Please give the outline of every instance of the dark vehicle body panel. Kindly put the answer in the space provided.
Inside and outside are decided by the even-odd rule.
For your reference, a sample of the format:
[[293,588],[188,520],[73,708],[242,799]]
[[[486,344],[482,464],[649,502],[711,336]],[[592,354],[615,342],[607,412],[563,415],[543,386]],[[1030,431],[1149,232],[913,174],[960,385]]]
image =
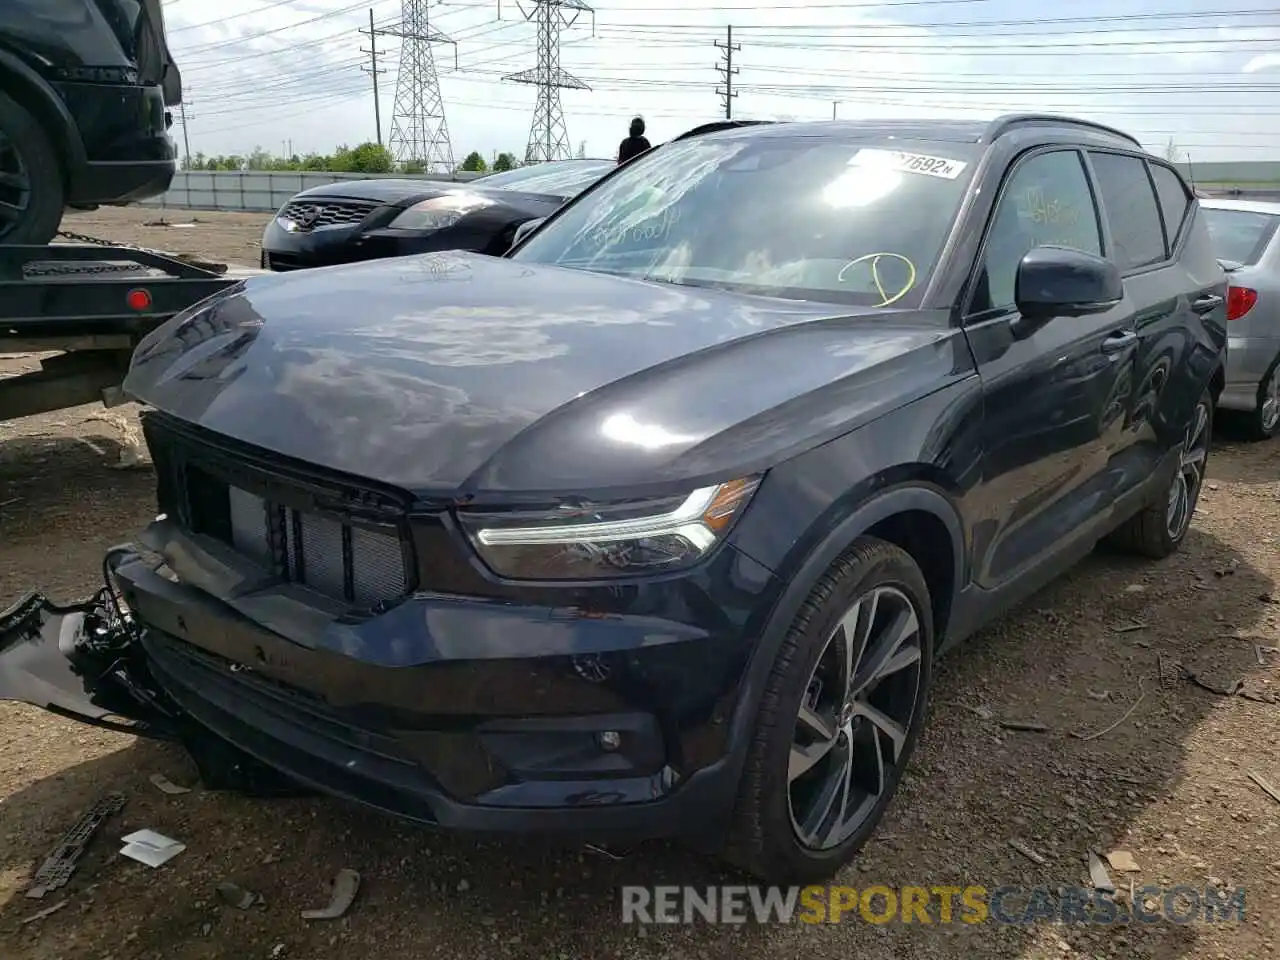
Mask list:
[[[766,680],[787,630],[818,579],[860,534],[889,539],[913,553],[930,586],[938,635],[951,646],[1083,557],[1102,536],[1169,488],[1190,414],[1203,391],[1221,388],[1225,313],[1191,304],[1226,287],[1192,208],[1170,260],[1124,276],[1124,298],[1102,311],[1026,324],[1015,309],[971,316],[969,293],[992,213],[1017,165],[1045,149],[1139,151],[1131,141],[1099,127],[1040,119],[997,125],[779,124],[709,133],[705,136],[884,136],[990,141],[919,307],[900,310],[765,298],[460,254],[431,255],[253,281],[192,316],[176,318],[139,346],[126,389],[157,409],[146,421],[164,513],[145,536],[168,570],[134,556],[116,566],[116,581],[146,629],[143,643],[158,686],[200,724],[294,778],[403,816],[465,830],[541,830],[598,836],[700,832],[722,823],[736,793]],[[749,505],[708,560],[684,572],[596,581],[516,581],[490,570],[461,531],[459,513],[480,505],[643,497],[760,472],[764,476]],[[408,574],[394,603],[357,610],[263,575],[197,525],[184,481],[195,470],[300,510],[400,531]],[[662,427],[659,440],[609,432],[618,419]],[[622,749],[606,753],[593,738],[602,729],[622,731]],[[54,616],[25,640],[48,647],[60,621]],[[1104,250],[1113,248],[1106,212],[1099,200]]]
[[128,202],[156,195],[167,189],[176,170],[176,149],[167,132],[171,121],[167,108],[181,101],[181,80],[167,48],[158,0],[127,4],[114,0],[11,0],[0,6],[0,87],[38,117],[67,163],[68,203],[78,206]]
[[[495,256],[507,252],[517,227],[525,221],[547,217],[566,202],[567,196],[527,192],[519,189],[485,185],[484,178],[469,183],[389,178],[347,181],[310,188],[295,195],[289,203],[337,201],[363,205],[364,214],[357,220],[305,231],[287,231],[276,217],[264,229],[262,267],[280,271],[450,250],[470,251]],[[451,226],[431,231],[398,228],[391,224],[401,212],[419,202],[448,196],[481,197],[492,203],[474,210]]]

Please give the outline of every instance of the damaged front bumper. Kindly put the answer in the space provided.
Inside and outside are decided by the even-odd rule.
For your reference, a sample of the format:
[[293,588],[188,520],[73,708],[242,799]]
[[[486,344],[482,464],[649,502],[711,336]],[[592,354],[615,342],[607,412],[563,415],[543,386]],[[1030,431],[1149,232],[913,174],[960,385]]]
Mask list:
[[[665,644],[628,656],[637,674],[619,686],[635,705],[629,711],[604,675],[591,674],[580,656],[439,663],[433,666],[387,666],[345,653],[294,643],[177,576],[167,560],[117,548],[103,564],[107,585],[92,600],[63,608],[33,594],[0,615],[0,699],[23,701],[96,726],[177,741],[191,754],[205,786],[271,797],[321,791],[440,828],[485,833],[540,833],[598,841],[709,832],[732,801],[736,780],[728,754],[683,775],[672,768],[655,714],[635,706],[661,703],[671,684],[639,686],[640,671],[664,667],[674,675],[695,676],[711,641]],[[624,617],[611,621],[573,619],[554,626],[570,634],[569,651],[583,648],[580,630],[597,636],[635,628]],[[413,626],[452,623],[412,601],[392,612],[403,638]],[[341,627],[349,649],[358,650],[361,624]],[[616,730],[614,747],[598,736],[602,729]],[[545,697],[554,713],[529,708]],[[453,628],[469,633],[467,620]]]

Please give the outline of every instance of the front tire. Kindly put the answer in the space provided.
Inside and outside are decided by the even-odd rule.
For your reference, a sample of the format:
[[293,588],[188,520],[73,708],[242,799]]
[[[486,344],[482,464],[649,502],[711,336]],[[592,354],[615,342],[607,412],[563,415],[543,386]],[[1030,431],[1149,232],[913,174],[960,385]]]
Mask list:
[[38,121],[21,105],[0,91],[0,244],[45,244],[55,236],[64,213],[65,193],[61,164],[50,140]]
[[755,731],[739,791],[725,856],[737,866],[771,883],[813,883],[828,879],[855,856],[873,831],[890,802],[922,728],[933,661],[934,639],[929,588],[911,556],[896,545],[864,536],[825,573],[799,611],[778,653],[758,709]]
[[1121,525],[1111,536],[1112,543],[1125,551],[1155,559],[1162,559],[1177,551],[1188,532],[1203,485],[1212,438],[1214,403],[1212,394],[1206,389],[1197,402],[1179,448],[1179,463],[1166,494]]

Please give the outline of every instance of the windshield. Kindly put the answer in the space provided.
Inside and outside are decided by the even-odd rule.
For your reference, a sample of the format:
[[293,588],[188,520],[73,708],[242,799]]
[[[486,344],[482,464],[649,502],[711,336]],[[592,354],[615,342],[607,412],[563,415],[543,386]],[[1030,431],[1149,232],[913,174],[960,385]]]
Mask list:
[[568,206],[513,254],[513,259],[691,286],[708,286],[785,298],[882,306],[918,302],[958,210],[980,148],[971,144],[893,141],[892,146],[827,138],[746,135],[674,141],[640,158]]
[[1252,211],[1232,210],[1202,207],[1208,227],[1215,255],[1220,259],[1236,262],[1246,266],[1257,264],[1280,221],[1280,216]]
[[580,192],[612,168],[614,164],[608,161],[594,161],[550,164],[538,164],[480,178],[476,182],[487,187],[495,187],[556,196],[573,196]]

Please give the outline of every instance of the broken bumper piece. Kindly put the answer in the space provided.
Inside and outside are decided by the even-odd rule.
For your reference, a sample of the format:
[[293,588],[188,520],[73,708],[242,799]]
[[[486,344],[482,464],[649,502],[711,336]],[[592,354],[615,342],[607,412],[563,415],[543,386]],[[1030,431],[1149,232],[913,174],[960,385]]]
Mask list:
[[0,613],[0,700],[20,701],[103,728],[163,739],[177,739],[179,714],[150,683],[130,623],[118,614],[106,589],[86,602],[61,607],[38,593],[30,593]]
[[[114,585],[110,583],[88,601],[62,606],[33,591],[0,613],[0,700],[24,702],[64,717],[109,730],[182,743],[193,758],[206,788],[238,791],[259,796],[293,796],[310,792],[197,725],[153,680],[140,639],[141,633],[119,601]],[[119,565],[146,563],[132,550],[118,548],[108,552],[103,571],[110,579]]]

